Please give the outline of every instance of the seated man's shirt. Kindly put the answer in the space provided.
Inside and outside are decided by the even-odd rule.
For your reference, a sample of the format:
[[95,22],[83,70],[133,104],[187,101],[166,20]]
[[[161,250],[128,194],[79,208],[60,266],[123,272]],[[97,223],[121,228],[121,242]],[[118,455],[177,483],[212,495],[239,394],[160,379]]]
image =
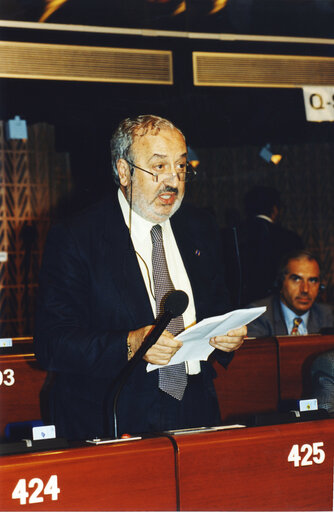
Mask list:
[[297,317],[302,319],[302,322],[299,324],[298,329],[300,335],[304,335],[308,334],[307,328],[307,324],[310,312],[308,311],[302,315],[298,315],[289,308],[281,301],[280,302],[280,303],[282,310],[288,333],[290,334],[293,328],[294,320]]

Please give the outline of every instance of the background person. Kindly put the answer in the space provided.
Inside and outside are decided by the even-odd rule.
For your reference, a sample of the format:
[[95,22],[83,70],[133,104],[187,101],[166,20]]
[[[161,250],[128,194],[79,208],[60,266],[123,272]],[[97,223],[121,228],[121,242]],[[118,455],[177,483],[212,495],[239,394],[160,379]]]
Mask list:
[[247,192],[244,198],[244,203],[247,219],[239,226],[238,233],[241,264],[242,296],[241,303],[245,304],[265,297],[274,292],[274,286],[280,262],[287,253],[304,248],[300,236],[280,225],[280,217],[282,204],[279,192],[274,188],[266,186],[256,186]]
[[254,337],[296,334],[312,334],[319,333],[322,328],[333,326],[333,312],[329,305],[316,303],[320,287],[320,268],[317,259],[310,252],[302,250],[292,253],[283,258],[278,280],[279,288],[278,292],[258,301],[251,303],[249,307],[267,306],[267,311],[257,319],[248,325],[248,335]]

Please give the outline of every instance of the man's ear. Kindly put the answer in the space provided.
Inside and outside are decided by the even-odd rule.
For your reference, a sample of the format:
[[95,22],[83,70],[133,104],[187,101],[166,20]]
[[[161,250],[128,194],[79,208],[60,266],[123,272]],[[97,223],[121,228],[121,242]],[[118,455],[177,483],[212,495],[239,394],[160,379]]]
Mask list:
[[131,179],[129,166],[125,159],[119,159],[117,162],[117,169],[119,177],[120,183],[123,187],[127,187],[130,183]]

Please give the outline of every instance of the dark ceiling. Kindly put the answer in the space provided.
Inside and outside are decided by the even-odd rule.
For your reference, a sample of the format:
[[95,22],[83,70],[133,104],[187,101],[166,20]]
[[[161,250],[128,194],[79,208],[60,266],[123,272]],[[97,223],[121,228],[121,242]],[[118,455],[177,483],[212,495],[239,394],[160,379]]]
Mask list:
[[[169,118],[184,130],[190,144],[196,148],[251,144],[261,146],[268,142],[280,144],[333,141],[333,123],[308,123],[305,118],[302,89],[210,87],[195,87],[192,82],[191,54],[193,50],[322,55],[332,56],[334,45],[328,44],[233,42],[165,37],[137,37],[129,35],[116,36],[105,33],[98,34],[83,32],[37,30],[12,28],[2,30],[2,39],[70,44],[170,49],[173,53],[175,82],[173,86],[93,83],[18,79],[0,79],[0,119],[9,119],[18,114],[29,123],[46,122],[55,125],[57,150],[70,152],[72,169],[78,181],[90,177],[93,169],[97,181],[109,174],[109,139],[118,122],[125,117],[145,113],[154,113]],[[45,27],[49,23],[84,24],[117,27],[133,27],[200,32],[280,35],[300,37],[332,38],[334,31],[334,0],[188,0],[184,2],[177,0],[68,0],[46,18]],[[38,21],[54,2],[38,0],[0,0],[0,19],[23,21]]]
[[0,19],[27,21],[37,21],[42,20],[46,22],[114,27],[133,27],[168,30],[211,32],[227,32],[247,34],[276,35],[329,38],[333,37],[334,17],[334,0],[62,0],[2,0],[0,4]]

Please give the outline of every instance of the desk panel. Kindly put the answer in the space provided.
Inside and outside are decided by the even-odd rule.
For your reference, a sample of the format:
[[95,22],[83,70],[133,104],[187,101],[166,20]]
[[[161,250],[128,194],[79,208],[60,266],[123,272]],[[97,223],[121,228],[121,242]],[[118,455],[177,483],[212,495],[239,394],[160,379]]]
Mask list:
[[312,362],[319,353],[334,349],[334,335],[329,335],[325,336],[319,335],[308,335],[306,336],[293,336],[277,337],[279,352],[280,376],[281,400],[297,400],[303,397],[309,398],[311,389],[310,384],[310,370]]
[[[194,435],[175,436],[179,447],[180,475],[180,494],[181,510],[191,511],[202,510],[281,510],[333,510],[333,466],[334,444],[334,419],[310,422],[232,430],[214,433],[205,433]],[[321,460],[324,454],[324,461],[319,464],[314,461]]]
[[[180,501],[180,510],[260,510],[284,511],[293,510],[333,510],[333,500],[334,420],[323,420],[303,423],[227,430],[215,432],[174,435],[178,448],[178,458]],[[0,460],[0,510],[97,510],[176,510],[176,491],[173,447],[167,438],[156,438],[101,446],[82,447],[56,451],[21,455],[3,456]]]
[[278,379],[277,348],[276,342],[274,338],[266,339],[246,339],[243,345],[235,352],[234,357],[227,370],[215,361],[214,365],[217,375],[215,382],[215,386],[219,402],[221,414],[223,421],[229,421],[238,417],[253,413],[272,412],[277,410],[279,394]]
[[[237,351],[227,371],[218,363],[213,363],[217,373],[215,384],[223,421],[228,421],[236,417],[254,413],[271,412],[277,410],[278,398],[278,379],[276,345],[274,339],[245,340],[244,345]],[[32,353],[2,355],[0,352],[0,371],[7,371],[0,389],[0,400],[2,413],[0,420],[0,436],[4,435],[5,425],[10,422],[34,420],[41,417],[39,396],[47,373],[40,368]],[[32,349],[32,340],[25,340],[25,352],[28,346]]]
[[44,382],[47,373],[39,367],[33,354],[20,354],[18,355],[1,355],[0,358],[0,402],[1,406],[0,427],[0,437],[4,436],[4,428],[7,423],[40,419],[41,415],[40,408],[39,394]]
[[[109,445],[84,447],[55,452],[43,452],[31,454],[4,456],[0,458],[0,511],[22,510],[102,511],[109,510],[176,510],[176,489],[174,465],[174,452],[171,442],[165,438],[131,441]],[[11,498],[14,490],[14,499]],[[39,498],[43,501],[36,502]]]
[[21,337],[19,338],[9,338],[11,341],[11,346],[7,346],[7,343],[2,342],[9,340],[6,338],[0,338],[0,358],[2,355],[25,354],[29,354],[34,353],[33,342],[33,337]]

